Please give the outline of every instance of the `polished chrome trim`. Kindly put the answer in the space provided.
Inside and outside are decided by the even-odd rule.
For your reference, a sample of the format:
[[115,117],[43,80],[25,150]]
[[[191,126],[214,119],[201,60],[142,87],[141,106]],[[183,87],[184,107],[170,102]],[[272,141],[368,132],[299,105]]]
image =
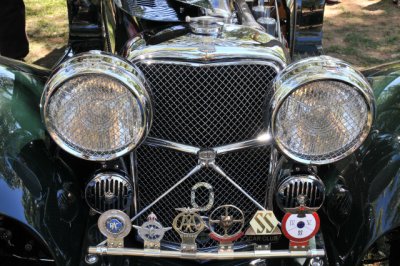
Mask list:
[[[91,183],[93,182],[96,184],[100,184],[103,180],[104,182],[108,179],[112,179],[114,181],[113,183],[115,187],[115,181],[116,181],[120,184],[122,183],[126,189],[128,194],[134,190],[134,187],[131,182],[128,176],[127,175],[123,175],[117,172],[109,171],[104,171],[106,172],[101,172],[93,176],[87,183],[84,190],[86,203],[93,212],[101,214],[105,212],[107,210],[100,210],[96,208],[95,209],[98,198],[97,197],[96,185],[94,185],[95,187],[95,193],[94,202],[90,203],[88,200],[87,193],[88,193],[88,189],[91,189]],[[119,210],[126,211],[131,207],[131,202],[129,202],[124,208]],[[100,190],[98,195],[104,194],[108,191],[105,191],[106,187],[105,188],[105,184],[103,188],[104,190],[102,194]],[[113,196],[118,196],[120,195],[115,195],[115,191]],[[101,189],[101,187],[98,188]],[[119,190],[118,193],[120,193]]]
[[86,160],[97,161],[105,161],[112,160],[126,154],[140,144],[148,134],[152,119],[152,105],[143,73],[135,66],[124,59],[111,54],[98,51],[91,51],[73,57],[58,66],[53,72],[45,87],[40,103],[42,118],[45,124],[48,125],[47,110],[50,98],[63,83],[78,76],[85,74],[95,74],[104,75],[112,78],[122,83],[132,94],[139,103],[142,117],[142,124],[136,140],[128,145],[123,149],[117,152],[113,151],[105,156],[96,156],[85,154],[74,149],[58,136],[56,132],[46,126],[47,130],[52,138],[62,149],[75,156]]
[[272,176],[278,164],[279,157],[279,153],[277,149],[274,146],[271,150],[270,161],[269,171],[269,175],[271,175]]
[[277,250],[266,250],[244,251],[240,251],[229,253],[230,252],[222,253],[199,252],[189,253],[183,253],[179,251],[169,251],[163,250],[157,251],[129,248],[111,248],[100,246],[102,247],[89,247],[88,252],[91,254],[106,255],[129,256],[151,257],[166,258],[172,258],[196,260],[230,260],[237,259],[274,258],[302,258],[325,257],[325,250],[321,249],[311,249],[303,251]]
[[[325,200],[325,192],[326,188],[322,180],[318,177],[314,175],[295,175],[291,176],[288,176],[283,179],[277,187],[275,197],[275,201],[280,209],[284,212],[289,208],[294,208],[290,206],[284,206],[282,199],[288,197],[284,195],[284,190],[290,186],[293,186],[297,183],[310,183],[314,185],[318,188],[319,192],[318,194],[322,196],[321,202],[319,206],[311,206],[312,204],[306,204],[312,211],[316,211],[321,208]],[[295,196],[303,193],[299,191],[300,187],[298,184],[297,186],[298,191],[293,193],[295,193]],[[316,190],[310,192],[310,194],[316,196]],[[305,190],[305,194],[309,193],[307,185]],[[312,185],[311,189],[314,187]],[[313,200],[312,198],[308,200]],[[303,189],[304,191],[304,186]]]
[[[283,69],[287,65],[288,59],[286,52],[286,48],[274,37],[266,33],[246,26],[229,24],[225,24],[221,32],[218,37],[193,34],[188,34],[154,45],[144,46],[142,41],[137,38],[125,47],[124,53],[129,61],[135,63],[144,60],[163,60],[167,62],[171,62],[176,61],[192,63],[209,64],[215,62],[221,62],[228,61],[232,62],[244,60],[251,61],[251,60],[260,61],[272,61],[277,65],[279,70]],[[141,46],[136,44],[141,42]],[[204,49],[204,47],[209,48],[211,49]]]
[[187,16],[185,20],[189,25],[192,32],[196,34],[208,35],[213,36],[211,35],[216,35],[220,33],[223,27],[224,18],[220,17],[211,16],[207,16],[193,17]]
[[211,16],[220,17],[224,18],[225,22],[230,22],[231,18],[232,20],[232,15],[234,10],[231,5],[231,0],[211,0],[210,2],[213,8],[213,10],[209,9],[206,9],[206,15]]
[[133,221],[135,220],[143,214],[153,206],[167,195],[178,186],[190,177],[196,173],[201,169],[204,167],[200,164],[196,166],[189,172],[189,173],[176,183],[150,204],[144,208],[132,218],[131,217],[131,221]]
[[[189,61],[179,61],[173,60],[171,61],[160,59],[147,58],[149,59],[140,59],[137,61],[133,61],[133,63],[152,64],[161,64],[178,65],[182,65],[194,67],[224,66],[235,65],[265,65],[269,66],[274,69],[277,74],[282,70],[281,66],[275,61],[267,61],[255,59],[247,59],[229,60],[217,62],[206,62],[202,63]],[[273,60],[272,58],[269,60]]]
[[260,209],[265,211],[266,209],[260,204],[244,190],[232,179],[218,166],[214,163],[210,163],[209,166],[226,179],[241,192],[251,201]]
[[[329,56],[319,56],[301,60],[289,66],[276,77],[276,81],[274,85],[274,89],[275,93],[271,101],[270,108],[271,118],[270,123],[271,133],[279,150],[285,155],[298,162],[305,164],[310,164],[321,165],[335,162],[354,152],[364,141],[369,133],[375,116],[375,102],[373,92],[371,86],[361,73],[345,62]],[[364,99],[368,108],[368,118],[358,142],[356,143],[345,152],[331,159],[318,160],[309,160],[303,159],[289,151],[275,136],[276,129],[275,120],[280,107],[290,94],[302,86],[308,83],[323,80],[334,80],[345,83],[357,89],[357,90]]]
[[154,147],[160,147],[173,150],[190,154],[197,155],[200,150],[200,148],[198,147],[182,144],[166,140],[150,137],[149,137],[145,140],[144,144]]
[[267,146],[272,144],[272,138],[269,132],[268,133],[264,133],[259,135],[257,138],[250,140],[219,146],[212,148],[216,153],[218,155],[242,150],[252,148]]
[[[254,139],[235,143],[219,146],[209,149],[215,151],[217,155],[219,155],[234,152],[252,148],[267,146],[272,144],[272,138],[270,133],[263,133]],[[171,141],[150,137],[148,137],[143,144],[148,146],[164,148],[172,150],[186,153],[190,154],[197,155],[201,148],[189,145],[178,143]]]
[[258,23],[257,22],[252,14],[250,9],[246,1],[247,0],[234,0],[235,5],[236,3],[238,16],[240,17],[242,25],[250,27],[260,31],[265,31],[264,27],[263,27]]
[[279,12],[278,1],[274,1],[275,9],[276,13],[277,29],[278,34],[278,38],[280,42],[284,43],[285,41],[282,37],[281,29],[280,20]]
[[138,203],[138,185],[137,168],[137,164],[136,151],[132,151],[129,155],[130,167],[130,174],[132,179],[133,189],[133,200],[132,198],[133,210],[135,214],[136,214],[138,210],[137,201]]

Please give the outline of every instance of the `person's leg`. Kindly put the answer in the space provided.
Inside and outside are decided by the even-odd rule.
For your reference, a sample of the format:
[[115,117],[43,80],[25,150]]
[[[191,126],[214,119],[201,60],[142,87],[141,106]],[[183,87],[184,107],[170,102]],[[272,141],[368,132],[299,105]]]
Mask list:
[[0,0],[0,55],[1,55],[17,59],[22,59],[28,54],[29,50],[29,45],[25,29],[25,6],[23,0]]

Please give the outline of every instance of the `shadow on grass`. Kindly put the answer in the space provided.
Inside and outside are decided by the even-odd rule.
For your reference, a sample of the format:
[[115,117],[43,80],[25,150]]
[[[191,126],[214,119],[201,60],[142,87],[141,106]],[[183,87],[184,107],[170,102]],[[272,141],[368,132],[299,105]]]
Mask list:
[[53,50],[44,57],[37,60],[32,63],[35,64],[51,69],[57,62],[58,62],[61,57],[65,54],[66,46],[65,46],[61,48],[57,48]]
[[326,7],[332,9],[327,14],[325,18],[324,31],[324,53],[341,58],[352,63],[363,67],[378,64],[385,63],[396,60],[400,60],[400,47],[398,43],[400,40],[400,27],[395,25],[400,21],[400,10],[391,1],[383,0],[368,5],[369,1],[365,1],[353,2],[344,0],[341,4],[334,7]]

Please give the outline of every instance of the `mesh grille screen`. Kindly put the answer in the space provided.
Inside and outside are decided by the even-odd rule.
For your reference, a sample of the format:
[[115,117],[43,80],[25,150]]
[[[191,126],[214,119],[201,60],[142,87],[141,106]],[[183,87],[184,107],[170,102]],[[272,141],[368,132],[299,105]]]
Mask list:
[[150,136],[205,148],[251,139],[256,136],[264,127],[263,115],[265,110],[266,99],[270,99],[272,91],[270,88],[272,79],[277,75],[272,67],[265,65],[244,65],[206,66],[198,67],[168,64],[139,64],[152,90],[154,98],[154,118]]
[[[271,82],[277,73],[268,65],[244,65],[206,66],[198,67],[168,64],[139,64],[147,79],[153,92],[155,112],[150,136],[205,148],[247,140],[256,136],[265,128],[263,118],[264,105],[272,95]],[[138,196],[139,210],[148,205],[182,178],[198,164],[198,157],[165,149],[142,145],[137,151],[138,167]],[[232,204],[244,211],[247,225],[257,207],[230,183],[211,169],[203,169],[181,184],[151,209],[158,217],[163,226],[171,226],[173,219],[178,213],[174,208],[191,207],[190,195],[191,189],[197,182],[208,182],[213,186],[215,197],[214,207],[209,211],[200,214],[207,217],[216,207],[225,204]],[[259,202],[264,203],[270,155],[270,147],[263,147],[217,156],[216,163],[236,182]],[[197,240],[200,249],[218,245],[210,239],[206,230]],[[208,201],[208,191],[204,188],[196,190],[196,203],[200,206],[205,206]],[[180,237],[173,229],[166,233],[164,240],[169,242],[180,243]],[[149,213],[145,213],[137,223],[142,224]]]

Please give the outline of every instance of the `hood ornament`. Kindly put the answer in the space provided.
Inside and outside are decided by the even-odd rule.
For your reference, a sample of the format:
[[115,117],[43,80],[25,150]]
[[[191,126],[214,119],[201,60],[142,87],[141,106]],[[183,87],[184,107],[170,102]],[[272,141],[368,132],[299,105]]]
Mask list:
[[206,16],[194,17],[186,16],[185,21],[190,24],[189,25],[191,30],[194,34],[207,35],[217,35],[221,32],[224,25],[224,18],[211,16]]

